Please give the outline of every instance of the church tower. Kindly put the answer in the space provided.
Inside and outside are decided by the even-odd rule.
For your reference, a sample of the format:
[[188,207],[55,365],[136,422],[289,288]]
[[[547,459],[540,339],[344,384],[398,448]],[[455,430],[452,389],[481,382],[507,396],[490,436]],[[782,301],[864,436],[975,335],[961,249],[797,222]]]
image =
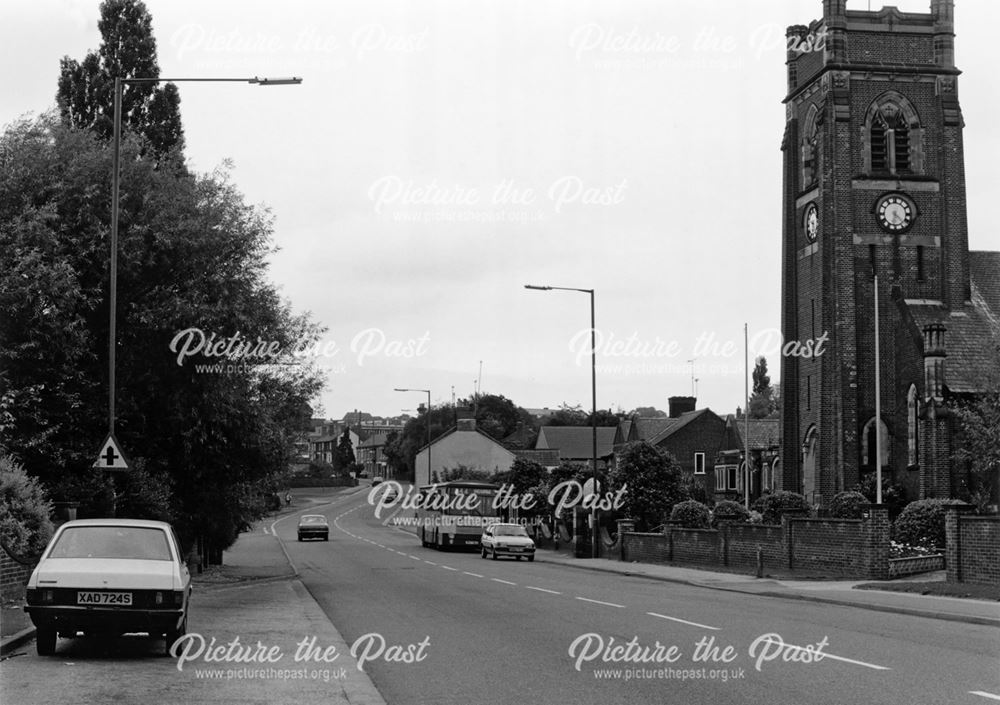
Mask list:
[[[954,0],[930,0],[930,13],[904,13],[891,6],[877,11],[847,10],[846,0],[823,0],[823,16],[809,25],[788,27],[786,122],[783,141],[782,330],[786,342],[826,339],[819,357],[784,357],[781,366],[781,489],[804,493],[813,505],[826,506],[837,492],[850,489],[881,463],[884,476],[914,489],[913,500],[920,484],[914,426],[906,421],[925,394],[922,335],[907,318],[907,304],[924,304],[945,317],[967,305],[971,298],[962,128],[954,53]],[[881,419],[875,418],[875,274],[878,279]],[[876,433],[882,433],[882,458],[876,458]]]

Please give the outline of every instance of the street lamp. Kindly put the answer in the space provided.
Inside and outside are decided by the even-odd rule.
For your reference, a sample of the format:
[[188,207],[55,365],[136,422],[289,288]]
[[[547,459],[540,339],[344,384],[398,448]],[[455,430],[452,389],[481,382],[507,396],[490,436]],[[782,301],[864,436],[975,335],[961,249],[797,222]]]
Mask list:
[[[591,328],[591,347],[592,415],[592,463],[593,489],[594,493],[598,493],[597,450],[596,392],[596,337],[595,314],[595,289],[589,289],[531,285],[524,285],[526,289],[544,291],[558,290],[563,291],[573,291],[589,294],[590,298]],[[596,505],[592,509],[591,521],[592,525],[592,557],[599,558],[599,538],[598,511]]]
[[117,275],[117,248],[119,215],[120,157],[122,110],[121,106],[123,85],[135,83],[188,82],[241,82],[259,85],[296,85],[301,83],[302,79],[297,77],[279,78],[263,78],[257,77],[243,78],[127,78],[116,77],[114,85],[113,158],[110,258],[109,325],[109,414],[108,419],[109,435],[114,436],[116,413],[115,405],[116,327]]
[[[394,391],[399,392],[421,392],[427,394],[427,406],[426,410],[427,418],[427,440],[428,462],[428,483],[431,483],[431,422],[431,393],[429,389],[413,389],[395,388]],[[414,481],[417,479],[414,475]]]

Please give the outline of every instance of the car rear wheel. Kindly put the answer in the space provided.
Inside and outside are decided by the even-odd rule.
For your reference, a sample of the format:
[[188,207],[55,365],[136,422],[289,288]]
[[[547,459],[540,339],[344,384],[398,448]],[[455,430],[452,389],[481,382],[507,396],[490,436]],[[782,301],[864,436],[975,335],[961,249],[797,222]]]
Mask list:
[[45,628],[39,627],[36,631],[36,646],[38,655],[43,656],[49,656],[54,654],[56,645],[57,635],[56,630],[52,628]]
[[533,562],[534,560],[534,556],[532,555],[530,556],[528,556],[527,559],[529,562]]
[[172,645],[179,639],[186,634],[187,624],[187,616],[186,613],[181,623],[176,629],[168,630],[165,636],[165,655],[170,656],[170,650]]

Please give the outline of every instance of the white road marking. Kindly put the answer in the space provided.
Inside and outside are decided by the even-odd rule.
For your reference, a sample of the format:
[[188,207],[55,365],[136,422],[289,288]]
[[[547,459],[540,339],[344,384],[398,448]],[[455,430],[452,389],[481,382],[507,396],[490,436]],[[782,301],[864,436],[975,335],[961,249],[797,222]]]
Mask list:
[[438,564],[432,561],[431,561],[424,559],[424,562],[430,565],[432,565],[437,566]]
[[492,581],[496,582],[513,586],[516,586],[517,584],[513,582],[500,579],[496,578],[491,578]]
[[612,607],[621,608],[625,608],[625,606],[620,604],[613,603],[596,600],[591,599],[577,596],[575,599],[592,603],[599,604]]
[[418,561],[421,560],[419,557],[411,554],[408,554],[408,555],[411,559],[418,560]]
[[441,565],[442,568],[450,571],[454,571],[456,572],[459,570],[458,569],[443,565]]
[[[878,665],[837,656],[826,652],[823,653],[823,659],[828,658],[865,667],[875,670],[891,670],[890,668]],[[1000,696],[996,699],[1000,700]]]
[[710,630],[720,630],[720,628],[714,627],[677,618],[657,613],[647,612],[646,614],[663,619],[681,623]]
[[462,571],[464,575],[465,574],[474,577],[481,578],[485,577],[483,575],[467,571]]
[[982,691],[969,691],[970,694],[978,695],[979,696],[990,699],[1000,701],[1000,695],[993,694]]
[[528,589],[557,595],[561,595],[563,593],[556,591],[552,590],[538,587],[530,586],[524,586]]

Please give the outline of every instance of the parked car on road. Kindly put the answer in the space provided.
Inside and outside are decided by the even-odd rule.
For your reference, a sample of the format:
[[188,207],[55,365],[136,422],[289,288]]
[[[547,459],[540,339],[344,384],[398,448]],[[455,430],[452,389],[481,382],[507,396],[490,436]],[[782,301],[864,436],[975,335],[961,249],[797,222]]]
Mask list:
[[489,556],[495,561],[500,555],[514,556],[518,560],[526,556],[529,562],[534,560],[535,544],[522,525],[509,523],[495,523],[486,527],[481,538],[481,555],[483,559]]
[[173,528],[165,522],[127,519],[73,520],[60,526],[43,553],[27,584],[25,609],[36,627],[38,655],[55,654],[58,637],[75,638],[81,630],[88,635],[117,635],[141,631],[153,637],[165,636],[167,653],[175,641],[186,633],[191,579]]
[[304,515],[300,517],[297,529],[297,535],[298,541],[302,541],[308,538],[320,538],[325,541],[329,541],[329,525],[326,517],[322,515]]

